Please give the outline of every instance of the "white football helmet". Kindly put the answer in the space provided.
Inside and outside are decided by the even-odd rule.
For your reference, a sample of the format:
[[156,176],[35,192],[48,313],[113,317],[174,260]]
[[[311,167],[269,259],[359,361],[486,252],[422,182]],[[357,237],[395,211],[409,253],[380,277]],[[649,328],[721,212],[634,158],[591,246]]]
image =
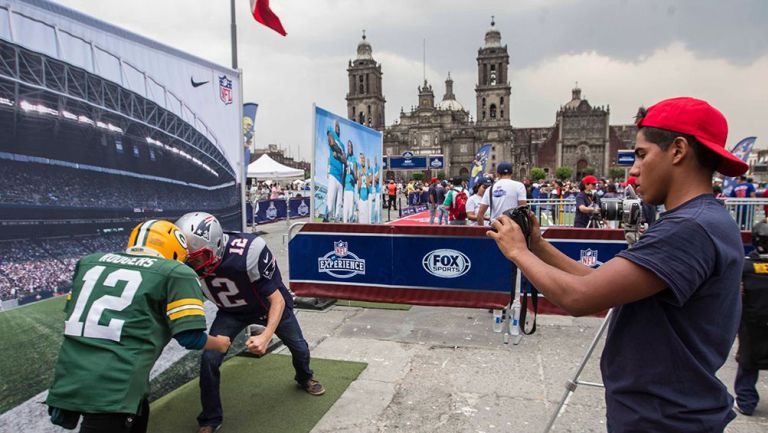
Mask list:
[[186,263],[196,271],[198,275],[205,276],[211,275],[222,259],[225,245],[224,233],[220,223],[213,215],[203,212],[192,212],[184,215],[177,220],[175,224],[186,237],[188,248]]

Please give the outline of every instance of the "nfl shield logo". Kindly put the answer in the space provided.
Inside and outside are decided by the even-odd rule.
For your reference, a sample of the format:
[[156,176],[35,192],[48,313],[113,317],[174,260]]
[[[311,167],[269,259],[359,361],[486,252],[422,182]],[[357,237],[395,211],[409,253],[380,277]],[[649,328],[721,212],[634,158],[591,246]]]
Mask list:
[[335,255],[339,257],[343,257],[347,255],[348,251],[348,243],[344,241],[337,241],[339,242],[334,242],[334,251]]
[[228,105],[232,103],[232,80],[228,79],[225,74],[225,76],[220,76],[219,78],[220,98],[224,103]]
[[586,249],[588,250],[581,250],[580,255],[581,263],[589,267],[595,266],[597,263],[598,251],[596,250]]

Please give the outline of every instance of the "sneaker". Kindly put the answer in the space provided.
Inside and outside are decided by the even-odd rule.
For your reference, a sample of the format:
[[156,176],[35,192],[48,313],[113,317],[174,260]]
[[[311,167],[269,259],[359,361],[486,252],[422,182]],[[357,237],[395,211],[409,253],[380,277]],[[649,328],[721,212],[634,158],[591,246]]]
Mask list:
[[752,416],[753,412],[753,410],[745,410],[741,408],[737,402],[734,402],[734,409],[741,414],[747,416]]
[[197,431],[197,433],[214,433],[220,430],[221,428],[221,424],[214,426],[207,425],[205,426],[200,426]]
[[318,381],[312,378],[300,386],[308,393],[315,396],[319,396],[325,394],[325,389],[323,385]]

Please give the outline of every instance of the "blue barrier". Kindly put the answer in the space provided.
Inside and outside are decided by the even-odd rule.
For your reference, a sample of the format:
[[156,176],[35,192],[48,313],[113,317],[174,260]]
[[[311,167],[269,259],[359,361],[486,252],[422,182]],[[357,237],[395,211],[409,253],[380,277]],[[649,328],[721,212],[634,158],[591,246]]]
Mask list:
[[[516,270],[514,265],[500,253],[493,240],[484,235],[487,229],[476,227],[426,226],[385,226],[311,223],[306,225],[289,241],[289,278],[291,289],[299,296],[334,298],[427,305],[464,307],[501,308],[508,304]],[[553,245],[569,256],[589,266],[597,266],[627,247],[621,230],[601,230],[552,228],[543,232]]]
[[[310,197],[298,197],[287,200],[283,199],[266,200],[262,200],[257,203],[256,224],[263,224],[277,221],[284,220],[290,216],[290,218],[299,218],[309,216]],[[246,220],[248,225],[253,224],[253,207],[251,202],[246,202]]]

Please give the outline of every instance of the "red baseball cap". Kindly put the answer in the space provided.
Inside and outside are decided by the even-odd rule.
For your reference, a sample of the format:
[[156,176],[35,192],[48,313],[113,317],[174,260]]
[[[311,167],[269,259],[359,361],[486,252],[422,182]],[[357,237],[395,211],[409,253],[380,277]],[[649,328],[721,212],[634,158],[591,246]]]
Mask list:
[[438,180],[438,178],[436,177],[432,177],[431,179],[431,183],[436,183]]
[[626,181],[625,184],[626,185],[636,186],[636,184],[637,180],[635,176],[629,176]]
[[588,176],[583,177],[581,181],[584,184],[597,184],[597,179],[595,176],[591,175],[586,175]]
[[705,101],[689,97],[679,97],[664,100],[648,108],[646,116],[637,122],[637,127],[654,127],[676,132],[692,135],[708,148],[723,158],[717,168],[718,172],[728,176],[736,176],[748,171],[749,165],[725,149],[728,130],[727,122],[723,114]]

